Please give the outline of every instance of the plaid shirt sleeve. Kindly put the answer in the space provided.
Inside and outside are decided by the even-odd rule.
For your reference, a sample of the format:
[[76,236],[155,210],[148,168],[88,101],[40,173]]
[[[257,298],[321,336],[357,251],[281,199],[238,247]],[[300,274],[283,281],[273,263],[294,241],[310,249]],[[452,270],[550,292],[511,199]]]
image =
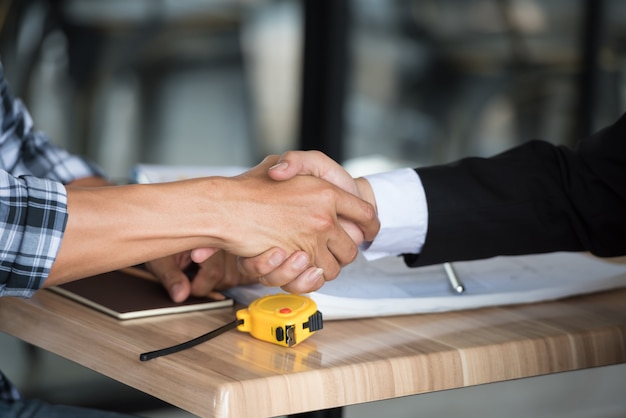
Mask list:
[[[54,261],[60,245],[67,218],[65,189],[61,183],[29,176],[17,178],[0,169],[0,243],[0,296],[15,296],[30,297],[43,283]],[[0,371],[0,402],[11,402],[21,399],[19,392]]]
[[57,255],[67,220],[66,195],[63,184],[30,176],[16,178],[0,170],[0,241],[3,245],[0,249],[0,296],[16,296],[29,297],[42,286]]
[[99,169],[87,161],[53,145],[45,134],[34,131],[32,119],[22,102],[14,97],[4,78],[2,68],[0,64],[0,233],[3,238],[0,259],[0,296],[8,295],[29,297],[42,285],[57,254],[67,219],[66,206],[66,194],[63,185],[79,178],[103,175]]
[[[33,122],[23,103],[13,96],[6,82],[0,64],[0,260],[0,296],[14,296],[29,297],[42,286],[57,255],[67,220],[66,192],[63,185],[79,178],[103,174],[98,168],[88,162],[53,145],[45,134],[33,131]],[[10,402],[20,398],[19,392],[0,371],[0,402]]]

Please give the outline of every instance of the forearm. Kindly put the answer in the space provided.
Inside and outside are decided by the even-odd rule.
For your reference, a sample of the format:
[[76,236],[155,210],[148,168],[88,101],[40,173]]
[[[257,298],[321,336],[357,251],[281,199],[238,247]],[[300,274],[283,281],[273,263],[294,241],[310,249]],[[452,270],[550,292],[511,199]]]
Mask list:
[[290,254],[301,249],[310,256],[310,264],[322,268],[325,279],[333,279],[339,272],[339,267],[352,261],[358,253],[356,245],[339,224],[339,217],[362,227],[364,238],[371,239],[375,234],[379,225],[372,206],[360,199],[322,180],[309,176],[297,176],[289,181],[275,182],[267,178],[267,170],[275,161],[276,157],[268,159],[247,173],[232,178],[214,177],[170,183],[88,188],[67,187],[68,219],[60,248],[46,284],[51,285],[197,248],[219,248],[238,256],[254,257],[272,248],[280,248]]
[[115,185],[104,177],[96,176],[88,176],[90,177],[85,177],[77,179],[68,184],[67,186],[74,187],[99,187],[110,186]]
[[[217,237],[218,233],[212,230],[212,226],[220,223],[211,221],[219,211],[211,206],[214,199],[199,199],[202,194],[216,196],[217,187],[211,187],[212,180],[181,182],[175,184],[137,185],[90,188],[67,187],[68,220],[59,252],[44,286],[49,286],[87,276],[128,266],[199,247],[224,245]],[[200,183],[207,183],[204,194],[199,189]],[[201,217],[199,212],[202,207],[206,208]]]

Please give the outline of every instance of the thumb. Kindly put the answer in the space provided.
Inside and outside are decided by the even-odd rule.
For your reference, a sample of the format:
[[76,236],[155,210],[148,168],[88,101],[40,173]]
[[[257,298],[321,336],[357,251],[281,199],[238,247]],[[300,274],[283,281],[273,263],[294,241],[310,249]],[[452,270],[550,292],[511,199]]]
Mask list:
[[282,181],[287,180],[297,175],[310,175],[324,180],[348,192],[358,196],[358,190],[355,181],[349,173],[338,163],[320,151],[288,151],[281,156],[277,163],[268,169],[268,174],[271,179],[278,181]]
[[312,174],[307,172],[303,173],[299,172],[301,171],[295,161],[290,162],[286,160],[278,160],[280,161],[268,169],[268,174],[270,178],[276,181],[282,181],[290,179],[299,174]]
[[325,176],[325,172],[329,170],[336,163],[320,151],[289,151],[281,155],[277,163],[268,169],[268,175],[274,180],[280,181],[289,179],[297,175],[310,175],[328,180]]

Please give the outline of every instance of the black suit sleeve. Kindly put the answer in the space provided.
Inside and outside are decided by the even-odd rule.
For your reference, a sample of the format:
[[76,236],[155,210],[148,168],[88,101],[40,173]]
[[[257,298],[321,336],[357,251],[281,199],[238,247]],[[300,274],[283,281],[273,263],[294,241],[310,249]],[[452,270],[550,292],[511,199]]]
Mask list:
[[598,256],[626,255],[626,115],[615,123],[582,142],[576,151],[541,141],[532,141],[491,158],[467,158],[452,164],[417,169],[425,190],[429,213],[427,236],[421,253],[405,255],[405,260],[411,267],[453,261],[478,259],[501,255],[515,255],[561,251],[589,251]]

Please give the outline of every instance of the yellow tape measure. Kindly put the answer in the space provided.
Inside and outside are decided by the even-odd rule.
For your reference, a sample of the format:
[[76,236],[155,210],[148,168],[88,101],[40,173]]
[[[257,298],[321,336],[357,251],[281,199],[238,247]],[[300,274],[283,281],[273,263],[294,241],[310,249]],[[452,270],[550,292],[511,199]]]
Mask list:
[[316,331],[323,328],[322,314],[318,311],[315,302],[307,297],[291,294],[277,294],[264,296],[252,302],[248,308],[239,310],[235,316],[244,322],[236,328],[241,331],[248,332],[253,336],[261,340],[284,346],[291,347],[303,341]]
[[308,297],[292,294],[277,294],[264,296],[252,302],[247,308],[241,309],[236,312],[237,319],[219,328],[189,341],[169,347],[140,354],[140,360],[145,361],[187,349],[213,338],[231,329],[236,328],[243,332],[247,332],[257,339],[283,346],[292,347],[305,340],[315,332],[323,328],[323,318],[314,301]]

